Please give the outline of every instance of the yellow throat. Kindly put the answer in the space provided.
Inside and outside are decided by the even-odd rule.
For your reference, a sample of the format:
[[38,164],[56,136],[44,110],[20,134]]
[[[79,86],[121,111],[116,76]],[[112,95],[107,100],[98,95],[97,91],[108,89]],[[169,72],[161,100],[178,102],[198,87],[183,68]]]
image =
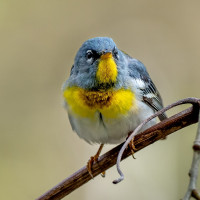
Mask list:
[[100,84],[101,83],[114,83],[116,82],[117,74],[117,66],[115,62],[111,52],[107,52],[109,53],[104,54],[101,56],[96,75],[96,77]]

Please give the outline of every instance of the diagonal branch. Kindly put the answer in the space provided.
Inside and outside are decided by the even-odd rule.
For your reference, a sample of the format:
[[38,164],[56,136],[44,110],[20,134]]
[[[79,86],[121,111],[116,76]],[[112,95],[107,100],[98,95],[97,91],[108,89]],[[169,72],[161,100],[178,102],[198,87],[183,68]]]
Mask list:
[[[136,152],[157,141],[176,131],[195,123],[198,121],[199,105],[199,99],[192,98],[188,98],[189,103],[193,102],[193,106],[165,120],[153,126],[141,133],[135,136],[134,140],[134,144],[137,150],[134,152]],[[92,179],[87,170],[87,166],[85,166],[64,180],[44,194],[36,200],[56,200],[61,199]],[[118,154],[123,144],[121,144],[116,147],[104,154],[104,155],[100,156],[98,162],[93,164],[92,169],[94,177],[100,174],[109,168],[116,164]],[[126,149],[123,154],[122,160],[126,158],[132,154],[130,149]]]

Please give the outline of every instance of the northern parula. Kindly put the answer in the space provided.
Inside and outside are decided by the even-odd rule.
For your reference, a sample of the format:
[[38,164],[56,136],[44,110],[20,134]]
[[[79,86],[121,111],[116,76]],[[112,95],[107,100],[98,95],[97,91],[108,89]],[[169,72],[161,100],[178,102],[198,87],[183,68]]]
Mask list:
[[[134,130],[140,123],[157,111],[163,108],[163,105],[161,97],[150,77],[144,65],[138,60],[131,57],[123,51],[120,51],[112,39],[107,37],[95,37],[84,42],[78,51],[75,57],[74,64],[71,69],[71,72],[69,77],[63,86],[63,93],[65,106],[68,112],[69,119],[73,130],[88,143],[97,143],[101,144],[100,152],[104,143],[116,144],[124,141],[130,132]],[[156,123],[154,119],[153,121],[149,122],[145,128],[146,128]],[[158,117],[161,120],[165,119],[167,115],[163,114]],[[93,159],[94,161],[99,157],[99,150]]]

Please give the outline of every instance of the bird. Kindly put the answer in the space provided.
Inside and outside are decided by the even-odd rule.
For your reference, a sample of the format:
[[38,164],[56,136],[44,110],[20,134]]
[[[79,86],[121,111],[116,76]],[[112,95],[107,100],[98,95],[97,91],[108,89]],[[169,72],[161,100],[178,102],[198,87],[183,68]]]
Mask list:
[[[92,177],[92,166],[93,162],[97,162],[104,144],[118,144],[125,141],[129,134],[143,121],[159,110],[163,108],[163,104],[161,96],[155,85],[151,79],[149,74],[146,68],[142,62],[130,56],[126,53],[118,48],[112,38],[106,37],[96,37],[86,40],[79,49],[75,57],[71,70],[70,75],[64,83],[62,88],[64,100],[64,106],[68,112],[68,116],[72,129],[77,133],[79,137],[83,139],[90,144],[101,144],[96,154],[90,158],[87,164],[88,171]],[[157,120],[152,120],[142,129],[145,129],[155,124]],[[158,116],[161,121],[167,118],[166,114],[164,113]]]

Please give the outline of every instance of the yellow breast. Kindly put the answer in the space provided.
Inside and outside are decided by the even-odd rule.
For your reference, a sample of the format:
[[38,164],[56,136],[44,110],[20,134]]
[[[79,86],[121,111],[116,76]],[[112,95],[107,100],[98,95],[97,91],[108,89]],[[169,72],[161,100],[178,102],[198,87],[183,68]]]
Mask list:
[[120,116],[121,115],[126,115],[135,104],[135,96],[131,90],[120,89],[115,91],[111,90],[107,91],[90,91],[86,90],[76,87],[69,87],[71,88],[67,88],[64,92],[63,95],[71,111],[78,116],[92,118],[94,117],[97,111],[101,112],[104,117],[108,119],[111,118],[116,118]]

